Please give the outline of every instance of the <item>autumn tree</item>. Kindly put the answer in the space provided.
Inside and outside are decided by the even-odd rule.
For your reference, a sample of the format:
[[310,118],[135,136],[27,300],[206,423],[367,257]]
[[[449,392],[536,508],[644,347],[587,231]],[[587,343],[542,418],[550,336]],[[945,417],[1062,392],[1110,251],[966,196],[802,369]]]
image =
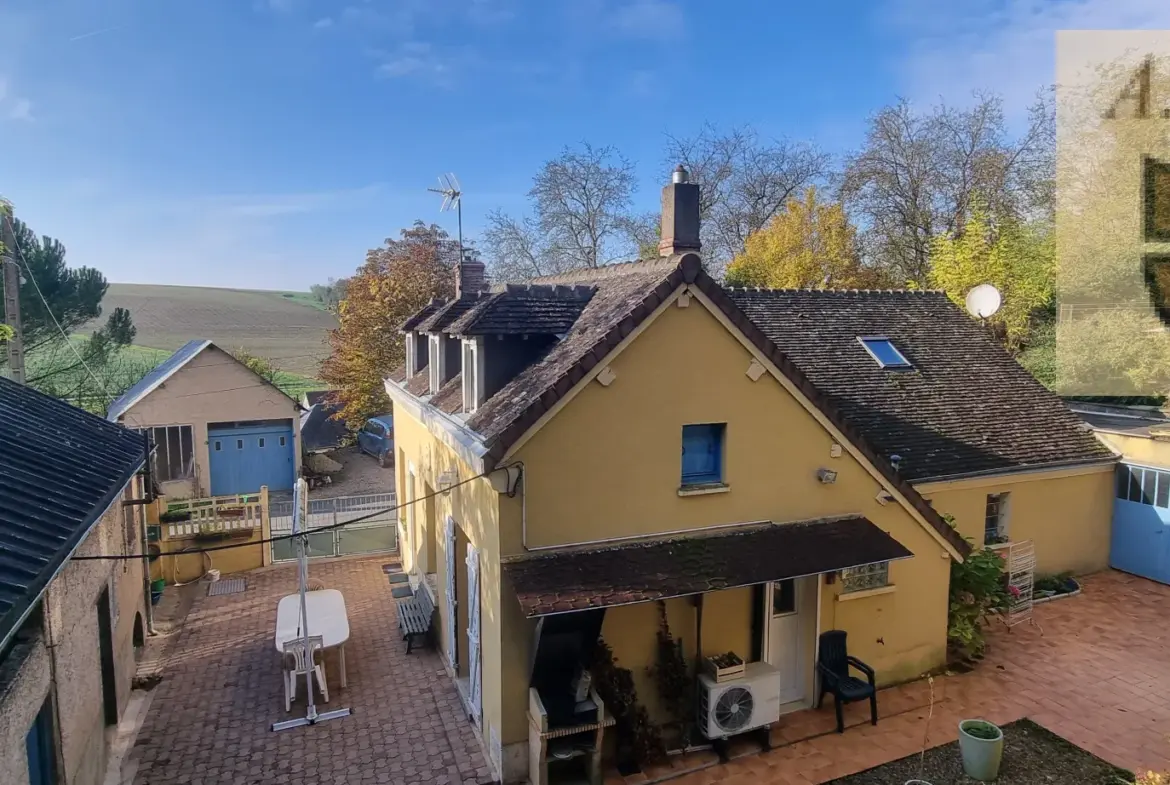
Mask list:
[[382,380],[404,362],[404,343],[397,330],[405,319],[435,297],[451,297],[454,291],[454,270],[459,257],[458,241],[451,239],[443,229],[417,220],[412,228],[403,230],[399,239],[387,239],[384,246],[368,251],[365,264],[348,280],[345,298],[338,307],[339,327],[329,333],[331,353],[322,365],[321,378],[336,390],[332,393],[343,406],[341,415],[351,426],[357,426],[369,416],[385,411],[389,406]]
[[1055,265],[1055,244],[1051,228],[1043,222],[1028,223],[1006,216],[993,225],[985,205],[976,202],[960,233],[936,236],[930,246],[931,267],[929,277],[930,286],[944,290],[952,301],[963,307],[967,293],[977,285],[987,283],[999,289],[1002,299],[1000,310],[987,321],[999,334],[1009,349],[1019,349],[1026,339],[1036,316],[1052,302],[1054,291]]
[[231,353],[237,360],[258,376],[270,384],[275,385],[280,372],[271,359],[267,357],[255,354],[243,347],[239,347]]
[[577,268],[592,268],[633,256],[646,226],[629,212],[636,186],[633,165],[613,147],[597,147],[583,143],[576,147],[565,147],[557,157],[546,162],[536,174],[528,194],[532,209],[528,216],[515,217],[498,210],[488,213],[483,242],[495,280],[512,281],[565,272]]
[[690,172],[690,181],[701,185],[700,210],[704,259],[716,274],[731,259],[745,251],[748,238],[761,229],[782,210],[789,200],[828,176],[831,158],[813,144],[785,139],[765,139],[749,126],[721,130],[711,125],[706,125],[691,137],[668,137],[663,160],[665,172],[681,163]]
[[840,203],[819,203],[815,187],[809,187],[802,198],[792,198],[767,225],[747,238],[745,251],[735,257],[725,272],[728,285],[782,288],[828,287],[833,288],[872,288],[882,285],[878,271],[862,267],[856,248],[856,230],[849,222]]

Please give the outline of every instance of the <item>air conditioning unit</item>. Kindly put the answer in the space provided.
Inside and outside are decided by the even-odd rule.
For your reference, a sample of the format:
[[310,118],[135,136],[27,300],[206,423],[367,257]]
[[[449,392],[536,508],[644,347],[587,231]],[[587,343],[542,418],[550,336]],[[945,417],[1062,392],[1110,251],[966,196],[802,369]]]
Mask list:
[[722,739],[769,725],[778,721],[780,705],[780,673],[767,663],[747,663],[743,677],[718,683],[706,673],[699,676],[697,723],[709,740]]

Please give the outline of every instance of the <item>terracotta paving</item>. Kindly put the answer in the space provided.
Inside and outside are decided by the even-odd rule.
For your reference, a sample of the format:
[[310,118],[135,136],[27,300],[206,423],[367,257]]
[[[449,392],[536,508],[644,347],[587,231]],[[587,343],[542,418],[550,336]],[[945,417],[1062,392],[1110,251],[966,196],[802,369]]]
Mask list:
[[779,785],[821,783],[919,752],[925,742],[928,748],[956,740],[959,720],[978,716],[1000,724],[1027,717],[1115,765],[1134,770],[1170,771],[1170,587],[1112,571],[1085,578],[1083,594],[1035,606],[1035,626],[1020,626],[1010,631],[997,622],[991,634],[988,656],[974,673],[936,677],[931,685],[923,681],[879,692],[879,725],[869,726],[866,705],[848,706],[846,733],[837,735],[831,706],[785,716],[772,733],[774,749],[760,753],[748,743],[733,749],[733,760],[720,765],[712,753],[683,756],[633,777],[607,776],[607,785],[642,784],[668,778],[678,785]]
[[305,704],[302,688],[290,714],[284,712],[281,672],[273,641],[278,598],[296,591],[296,567],[288,565],[249,572],[246,593],[208,598],[202,586],[179,639],[169,649],[163,680],[156,689],[133,754],[137,764],[136,785],[367,785],[373,783],[468,785],[493,779],[454,688],[435,652],[417,649],[408,657],[397,627],[395,607],[381,566],[391,560],[385,556],[313,561],[310,579],[343,592],[352,635],[346,649],[348,688],[342,690],[334,655],[326,660],[331,703],[319,703],[319,711],[350,706],[353,715],[314,726],[272,733],[271,722],[303,715]]

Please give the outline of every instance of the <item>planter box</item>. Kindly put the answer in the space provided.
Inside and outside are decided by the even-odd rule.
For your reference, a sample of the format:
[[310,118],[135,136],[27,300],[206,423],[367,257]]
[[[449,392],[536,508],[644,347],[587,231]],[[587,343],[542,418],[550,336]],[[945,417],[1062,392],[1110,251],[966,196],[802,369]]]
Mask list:
[[743,677],[745,672],[745,663],[741,658],[730,652],[726,654],[703,658],[703,669],[717,684]]

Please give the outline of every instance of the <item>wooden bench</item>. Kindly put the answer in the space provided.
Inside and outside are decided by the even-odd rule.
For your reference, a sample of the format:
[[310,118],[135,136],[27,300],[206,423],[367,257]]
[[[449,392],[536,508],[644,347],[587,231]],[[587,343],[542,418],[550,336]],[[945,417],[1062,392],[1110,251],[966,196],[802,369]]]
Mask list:
[[403,639],[407,641],[407,655],[411,652],[415,639],[421,637],[424,642],[429,642],[435,610],[434,604],[428,591],[420,586],[412,597],[399,601],[397,606],[399,625],[403,633]]

